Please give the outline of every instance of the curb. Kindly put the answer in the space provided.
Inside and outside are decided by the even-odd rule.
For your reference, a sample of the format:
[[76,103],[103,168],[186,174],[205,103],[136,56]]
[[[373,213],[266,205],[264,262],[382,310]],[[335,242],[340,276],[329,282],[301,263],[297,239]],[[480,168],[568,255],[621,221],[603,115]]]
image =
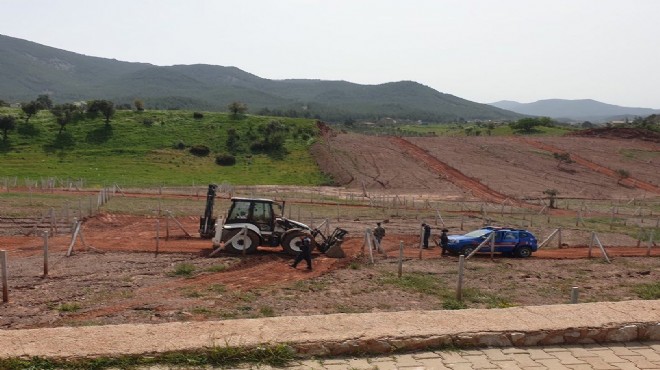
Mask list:
[[355,354],[378,354],[434,348],[503,347],[643,341],[660,341],[660,300],[654,300],[516,307],[500,309],[469,309],[453,311],[413,311],[273,317],[269,318],[195,322],[175,322],[163,324],[116,325],[80,327],[65,327],[19,330],[0,330],[0,358],[29,357],[35,356],[47,358],[87,358],[153,354],[182,351],[191,351],[222,347],[249,349],[286,343],[298,357],[322,356],[327,357]]

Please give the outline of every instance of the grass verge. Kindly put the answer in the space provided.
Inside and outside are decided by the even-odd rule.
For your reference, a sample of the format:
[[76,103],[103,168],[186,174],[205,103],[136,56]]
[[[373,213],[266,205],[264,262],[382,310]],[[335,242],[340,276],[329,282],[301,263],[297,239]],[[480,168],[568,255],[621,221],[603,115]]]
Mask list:
[[167,365],[185,368],[205,366],[228,367],[246,363],[284,367],[292,360],[294,355],[293,351],[289,346],[281,344],[279,345],[250,348],[224,347],[215,347],[205,350],[182,352],[170,352],[146,357],[138,356],[105,357],[90,359],[50,359],[39,357],[34,357],[27,359],[12,358],[0,359],[0,369],[7,370],[50,369],[75,370],[128,369],[133,369],[140,366]]

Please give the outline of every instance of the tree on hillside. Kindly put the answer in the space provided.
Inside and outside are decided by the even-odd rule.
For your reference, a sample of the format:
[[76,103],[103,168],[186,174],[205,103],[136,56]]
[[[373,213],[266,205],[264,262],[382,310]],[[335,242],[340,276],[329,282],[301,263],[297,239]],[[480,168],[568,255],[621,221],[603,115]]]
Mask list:
[[556,189],[547,189],[543,191],[543,195],[544,194],[548,195],[549,203],[549,208],[556,208],[555,204],[556,198],[559,193]]
[[234,102],[230,103],[227,108],[232,115],[232,116],[237,117],[247,112],[247,105],[243,103],[234,101],[236,102]]
[[650,130],[660,131],[660,115],[654,114],[651,115],[637,121],[633,121],[633,124],[637,127]]
[[49,111],[55,116],[57,123],[61,126],[57,135],[61,134],[67,124],[78,118],[81,114],[80,109],[75,105],[70,103],[66,103],[68,104],[56,105]]
[[617,183],[620,184],[622,183],[620,182],[630,177],[630,172],[624,169],[619,169],[615,171],[615,172],[618,177],[618,179]]
[[36,100],[36,101],[39,105],[41,109],[49,109],[53,108],[53,102],[50,96],[51,95],[44,94],[40,94]]
[[25,121],[26,125],[28,123],[30,118],[38,113],[41,109],[41,105],[35,101],[30,101],[32,102],[23,103],[21,104],[21,108],[23,112],[24,112],[26,116]]
[[494,123],[490,122],[486,124],[486,127],[488,136],[490,136],[492,135],[492,131],[496,128],[496,125]]
[[10,105],[10,104],[1,99],[0,100],[0,107],[9,107]]
[[239,148],[240,138],[235,128],[231,128],[227,130],[227,135],[226,146],[228,151],[232,154],[236,154]]
[[110,101],[106,100],[93,100],[88,102],[87,108],[87,112],[93,115],[100,113],[104,116],[106,125],[110,125],[110,120],[115,113],[114,103]]
[[569,152],[564,152],[566,153],[553,153],[553,157],[557,160],[557,168],[561,168],[562,163],[563,164],[570,164],[575,162],[571,159]]
[[259,132],[263,135],[263,139],[252,144],[251,149],[256,151],[275,152],[279,152],[283,150],[286,137],[289,130],[286,125],[279,121],[272,121],[267,124],[259,127]]
[[7,141],[8,130],[9,131],[15,129],[16,123],[15,117],[10,115],[6,115],[4,116],[0,116],[0,128],[3,132],[3,141]]
[[143,101],[140,99],[135,99],[133,103],[135,107],[136,111],[141,112],[145,110],[145,106]]
[[553,126],[553,122],[551,118],[547,117],[526,117],[519,120],[510,124],[510,127],[515,131],[526,133],[530,133],[534,132],[537,126],[545,126],[549,127]]

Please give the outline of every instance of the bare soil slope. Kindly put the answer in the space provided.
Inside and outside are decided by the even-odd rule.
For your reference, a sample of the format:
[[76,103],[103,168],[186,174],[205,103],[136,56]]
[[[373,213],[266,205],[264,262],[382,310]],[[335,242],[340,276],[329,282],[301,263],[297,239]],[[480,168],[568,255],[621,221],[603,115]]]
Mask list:
[[[386,139],[382,137],[372,137],[348,133],[330,136],[317,146],[316,157],[321,167],[343,185],[358,188],[363,182],[368,188],[406,191],[410,189],[438,189],[438,194],[450,198],[473,197],[489,201],[501,202],[503,198],[518,199],[534,199],[544,197],[543,190],[556,188],[563,197],[590,198],[627,198],[658,195],[660,144],[623,139],[601,139],[573,137],[521,139],[516,137],[434,137]],[[568,153],[588,160],[592,165],[585,161],[562,165],[552,156],[555,151]],[[631,179],[623,181],[613,175],[620,167],[631,172]],[[421,159],[421,151],[443,164],[434,166]],[[470,181],[455,181],[459,176]]]

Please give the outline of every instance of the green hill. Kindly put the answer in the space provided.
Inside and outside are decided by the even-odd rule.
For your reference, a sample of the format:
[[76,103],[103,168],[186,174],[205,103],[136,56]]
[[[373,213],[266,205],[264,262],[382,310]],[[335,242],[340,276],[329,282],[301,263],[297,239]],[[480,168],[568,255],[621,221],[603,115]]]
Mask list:
[[143,100],[149,109],[183,109],[224,111],[231,102],[238,101],[246,103],[252,113],[264,112],[279,115],[314,117],[332,121],[351,119],[375,119],[384,117],[431,122],[478,119],[483,120],[517,119],[522,115],[485,104],[475,103],[449,94],[445,94],[415,82],[409,81],[394,82],[377,85],[363,85],[342,81],[302,80],[271,80],[258,77],[234,67],[199,65],[156,66],[144,63],[132,63],[82,55],[6,36],[0,35],[0,99],[9,102],[29,101],[44,93],[49,94],[56,103],[96,99],[107,99],[119,104],[130,104],[136,98]]
[[[109,185],[115,183],[124,186],[188,185],[227,182],[233,184],[288,184],[317,185],[331,183],[319,170],[308,150],[318,132],[314,121],[308,119],[276,118],[284,141],[282,150],[251,150],[252,144],[263,140],[273,119],[268,117],[247,116],[236,119],[225,113],[205,113],[202,119],[194,119],[192,111],[147,111],[143,112],[119,111],[107,126],[102,118],[83,118],[66,126],[65,130],[58,136],[59,126],[49,111],[42,111],[27,123],[19,119],[14,130],[10,131],[6,143],[0,139],[0,178],[17,178],[21,184],[27,179],[33,180],[51,178],[76,181],[81,178],[91,185]],[[221,166],[215,163],[216,156],[233,152],[236,164],[229,166]],[[238,145],[231,149],[227,145],[228,132],[232,129],[239,135]],[[205,156],[193,155],[190,149],[196,146],[206,146],[211,152]],[[0,116],[8,115],[19,116],[21,110],[14,108],[0,108]]]

